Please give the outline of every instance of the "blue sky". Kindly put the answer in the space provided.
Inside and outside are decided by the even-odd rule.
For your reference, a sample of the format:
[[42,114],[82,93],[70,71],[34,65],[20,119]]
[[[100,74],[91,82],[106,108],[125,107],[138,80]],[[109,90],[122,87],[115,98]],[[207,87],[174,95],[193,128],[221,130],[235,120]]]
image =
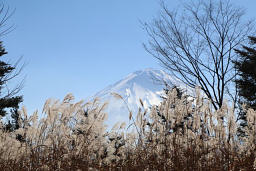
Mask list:
[[[47,98],[62,98],[68,93],[73,93],[77,99],[84,99],[90,96],[134,71],[146,68],[160,68],[157,61],[143,49],[142,43],[147,41],[147,36],[139,21],[151,21],[158,13],[160,9],[159,0],[60,0],[3,0],[6,5],[10,7],[11,10],[15,9],[15,13],[8,22],[10,25],[14,24],[16,29],[2,39],[8,52],[7,59],[14,61],[23,55],[23,62],[28,63],[23,71],[23,76],[26,75],[26,80],[21,94],[24,95],[24,105],[28,108],[30,112],[41,108]],[[256,16],[254,11],[256,4],[255,0],[232,0],[234,3],[247,9],[247,16],[251,18]],[[166,0],[169,7],[174,9],[179,4],[180,0]]]

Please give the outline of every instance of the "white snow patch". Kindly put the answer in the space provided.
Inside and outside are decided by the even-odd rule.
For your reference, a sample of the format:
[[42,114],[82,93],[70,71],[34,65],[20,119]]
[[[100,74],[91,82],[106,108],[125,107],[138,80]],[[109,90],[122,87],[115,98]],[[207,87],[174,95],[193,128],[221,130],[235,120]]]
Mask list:
[[161,98],[164,94],[163,89],[167,87],[163,84],[163,80],[171,86],[175,85],[187,91],[186,94],[191,94],[195,91],[186,85],[180,80],[175,77],[168,74],[161,70],[150,69],[146,69],[141,71],[137,71],[128,75],[128,76],[114,84],[109,86],[98,93],[93,97],[99,97],[103,101],[108,101],[109,103],[107,110],[109,116],[107,122],[107,124],[111,127],[117,122],[124,122],[129,123],[129,112],[126,105],[122,100],[118,100],[112,97],[110,93],[113,92],[120,94],[123,98],[127,104],[129,108],[133,113],[133,115],[137,114],[138,108],[141,107],[140,98],[143,102],[144,108],[146,109],[153,105],[159,105],[162,100]]

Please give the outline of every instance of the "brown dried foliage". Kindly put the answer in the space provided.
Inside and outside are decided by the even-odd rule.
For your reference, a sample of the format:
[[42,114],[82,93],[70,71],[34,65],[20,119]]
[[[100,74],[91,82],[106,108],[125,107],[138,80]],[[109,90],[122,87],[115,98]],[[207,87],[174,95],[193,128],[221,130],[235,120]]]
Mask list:
[[23,126],[18,130],[12,133],[0,132],[0,169],[5,170],[123,170],[253,170],[256,166],[255,153],[256,135],[256,112],[250,109],[247,111],[248,120],[247,137],[240,138],[236,136],[237,124],[235,121],[236,117],[234,110],[226,102],[220,110],[215,111],[208,100],[204,100],[199,93],[195,100],[189,100],[185,97],[177,98],[177,92],[174,90],[169,92],[167,99],[162,102],[160,106],[153,106],[149,112],[144,112],[146,109],[139,110],[135,124],[137,129],[127,131],[124,124],[117,124],[111,131],[107,131],[104,122],[107,114],[103,111],[107,104],[101,104],[97,99],[89,103],[80,102],[74,103],[72,94],[67,95],[63,101],[48,100],[45,104],[43,111],[44,116],[38,120],[38,111],[29,117],[25,108],[20,111],[21,118],[20,123]]

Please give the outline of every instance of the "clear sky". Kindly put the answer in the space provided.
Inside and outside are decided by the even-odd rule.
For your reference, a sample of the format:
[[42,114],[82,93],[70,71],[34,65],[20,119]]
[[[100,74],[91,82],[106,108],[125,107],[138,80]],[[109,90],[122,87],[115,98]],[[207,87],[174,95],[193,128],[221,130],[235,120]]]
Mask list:
[[[23,75],[26,75],[26,80],[21,94],[24,95],[24,105],[28,108],[30,112],[41,108],[47,98],[62,98],[69,92],[73,93],[77,99],[84,99],[90,96],[134,71],[146,68],[160,68],[157,61],[143,49],[142,43],[147,41],[147,35],[141,26],[140,21],[149,21],[158,14],[160,8],[158,0],[2,0],[6,6],[9,6],[10,10],[15,10],[14,14],[8,22],[9,25],[14,24],[16,29],[2,39],[8,53],[8,59],[14,61],[21,56],[27,64],[23,71]],[[247,9],[247,16],[251,18],[256,16],[255,8],[256,4],[255,0],[230,0],[235,3]],[[180,0],[166,0],[169,7],[174,8],[178,6]]]

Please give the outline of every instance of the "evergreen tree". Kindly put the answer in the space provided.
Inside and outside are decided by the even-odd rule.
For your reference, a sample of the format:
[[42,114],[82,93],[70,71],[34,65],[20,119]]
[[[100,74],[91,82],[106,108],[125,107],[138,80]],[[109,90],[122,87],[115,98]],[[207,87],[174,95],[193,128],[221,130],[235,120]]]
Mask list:
[[[23,100],[23,97],[21,96],[13,96],[18,92],[7,92],[5,95],[4,92],[3,93],[4,89],[5,88],[8,81],[14,77],[10,76],[10,75],[16,68],[5,62],[1,60],[0,61],[0,115],[1,117],[5,117],[8,113],[12,115],[11,116],[13,120],[8,122],[5,127],[5,128],[7,131],[11,131],[19,128],[18,122],[19,116],[18,112],[19,102],[20,104]],[[2,57],[7,54],[4,47],[3,46],[2,41],[0,41],[0,57]]]
[[246,112],[245,111],[241,106],[242,104],[246,104],[247,108],[251,108],[255,110],[256,110],[256,37],[249,37],[250,43],[250,47],[246,46],[243,46],[241,50],[237,49],[235,49],[235,51],[238,55],[239,56],[237,61],[233,61],[234,64],[238,74],[238,78],[235,81],[238,90],[240,111],[239,114],[239,120],[241,120],[240,124],[239,133],[242,136],[246,135],[245,134],[243,128],[247,126],[246,116]]
[[[177,93],[177,99],[181,100],[184,95],[184,91],[180,88],[176,86],[174,86],[170,87],[169,85],[165,83],[166,88],[164,88],[164,96],[161,96],[161,97],[163,100],[167,100],[166,96],[168,96],[168,93],[175,90]],[[190,118],[192,118],[192,113],[187,113],[182,120],[181,123],[177,124],[176,123],[173,129],[169,130],[169,133],[174,132],[175,132],[180,128],[181,128],[183,133],[184,129],[184,122],[185,122]],[[159,108],[159,106],[156,106],[157,114],[161,120],[161,123],[165,125],[166,125],[167,119],[165,117],[160,111]],[[175,104],[171,104],[170,107],[171,108],[173,109],[176,108]],[[184,96],[187,98],[190,96],[188,95]],[[186,101],[184,101],[184,103],[189,103]],[[171,124],[172,123],[167,123],[167,124]]]

